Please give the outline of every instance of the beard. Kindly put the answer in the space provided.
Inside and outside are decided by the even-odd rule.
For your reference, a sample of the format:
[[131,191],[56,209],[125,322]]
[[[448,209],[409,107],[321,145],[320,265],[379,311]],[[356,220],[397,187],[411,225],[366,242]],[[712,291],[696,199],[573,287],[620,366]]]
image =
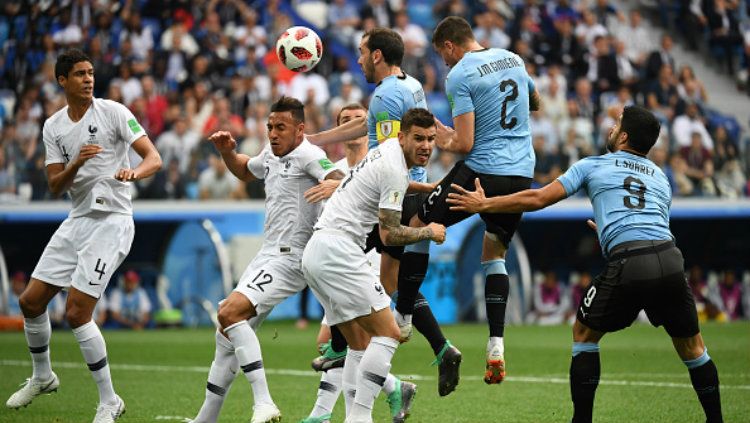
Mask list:
[[374,65],[370,60],[366,60],[364,64],[363,69],[366,79],[368,83],[374,83],[375,81],[375,74]]

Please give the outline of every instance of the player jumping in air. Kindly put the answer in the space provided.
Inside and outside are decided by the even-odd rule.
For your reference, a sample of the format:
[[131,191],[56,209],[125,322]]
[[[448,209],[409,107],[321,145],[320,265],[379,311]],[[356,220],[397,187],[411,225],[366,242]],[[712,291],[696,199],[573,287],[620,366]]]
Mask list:
[[573,423],[587,423],[592,421],[594,398],[600,376],[599,342],[604,335],[630,326],[642,309],[654,326],[663,325],[680,357],[688,368],[691,381],[709,423],[722,423],[718,372],[708,353],[699,330],[697,313],[692,292],[685,278],[683,257],[669,228],[671,188],[662,170],[645,157],[659,136],[660,124],[650,111],[637,106],[626,107],[610,131],[607,143],[610,154],[580,160],[555,181],[540,189],[526,190],[510,195],[487,198],[479,178],[475,180],[476,191],[471,192],[455,184],[448,200],[453,210],[476,213],[518,213],[545,208],[584,189],[594,207],[595,222],[589,222],[597,231],[603,254],[607,260],[606,268],[593,282],[584,294],[573,329],[572,361],[570,368],[570,385],[574,409]]

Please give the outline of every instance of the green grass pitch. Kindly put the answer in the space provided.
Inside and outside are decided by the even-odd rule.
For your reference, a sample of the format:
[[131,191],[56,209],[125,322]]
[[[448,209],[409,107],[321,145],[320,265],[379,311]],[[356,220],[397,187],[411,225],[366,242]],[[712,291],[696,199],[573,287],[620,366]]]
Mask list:
[[[446,335],[463,351],[462,378],[457,391],[444,398],[438,396],[436,386],[436,367],[430,367],[432,356],[426,341],[419,335],[399,348],[394,359],[392,373],[413,378],[418,385],[418,394],[409,422],[568,422],[572,414],[567,378],[571,339],[569,326],[547,327],[515,326],[506,329],[506,357],[508,364],[508,380],[499,386],[487,386],[482,381],[486,332],[485,325],[445,326]],[[195,415],[203,399],[206,379],[215,346],[211,329],[134,332],[105,331],[115,389],[126,400],[127,410],[121,422],[176,422]],[[669,339],[662,330],[639,324],[627,330],[606,336],[601,343],[602,381],[597,392],[594,422],[703,422],[703,414],[690,383],[687,371],[674,352]],[[305,330],[298,330],[289,322],[267,322],[259,332],[271,392],[283,415],[283,421],[296,423],[308,413],[314,403],[319,377],[310,370],[309,362],[315,355],[316,324]],[[62,381],[58,393],[39,397],[27,408],[19,411],[0,408],[0,422],[90,422],[93,418],[97,400],[96,388],[70,331],[55,331],[51,342],[52,366]],[[724,417],[727,422],[750,422],[750,322],[728,324],[706,324],[702,328],[711,355],[719,369]],[[0,333],[0,398],[3,402],[30,373],[30,359],[22,333]],[[241,375],[235,382],[222,411],[220,422],[247,422],[251,416],[251,393],[248,382]],[[375,422],[390,422],[383,395],[376,401]],[[343,421],[343,402],[341,398],[334,413],[334,423]]]

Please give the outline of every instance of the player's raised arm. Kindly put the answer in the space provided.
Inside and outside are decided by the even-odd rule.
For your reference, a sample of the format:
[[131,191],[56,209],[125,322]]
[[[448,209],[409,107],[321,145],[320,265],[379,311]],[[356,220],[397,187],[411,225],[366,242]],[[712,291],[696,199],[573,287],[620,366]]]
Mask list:
[[456,211],[462,211],[476,213],[518,213],[542,209],[567,197],[563,184],[556,180],[540,189],[529,189],[509,195],[486,198],[478,177],[475,181],[476,191],[469,191],[453,183],[451,187],[456,193],[449,193],[447,202],[452,205],[450,209]]
[[320,145],[324,145],[352,140],[367,135],[367,121],[366,117],[357,117],[341,125],[325,131],[320,132],[316,134],[307,134],[306,137],[311,144]]
[[236,140],[232,136],[230,132],[226,131],[218,131],[209,136],[208,141],[212,142],[217,150],[221,154],[222,158],[230,172],[239,179],[246,182],[252,181],[256,178],[248,168],[248,164],[250,157],[244,154],[240,154],[235,151],[237,144]]
[[401,225],[401,212],[396,210],[388,209],[379,209],[379,226],[380,236],[383,242],[387,246],[412,244],[419,241],[426,240],[431,240],[441,245],[445,238],[445,228],[442,224],[431,223],[424,227],[416,228]]

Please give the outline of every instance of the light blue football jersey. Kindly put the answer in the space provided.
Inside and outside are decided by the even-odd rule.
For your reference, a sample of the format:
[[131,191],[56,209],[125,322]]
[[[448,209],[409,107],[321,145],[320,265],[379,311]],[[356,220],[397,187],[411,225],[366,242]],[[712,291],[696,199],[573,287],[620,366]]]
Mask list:
[[475,134],[473,146],[464,163],[475,172],[496,175],[533,177],[535,161],[529,125],[529,96],[534,90],[534,82],[526,71],[523,60],[517,55],[505,49],[490,48],[466,53],[460,61],[451,69],[446,80],[446,91],[451,108],[453,118],[469,112],[475,112]]
[[571,166],[566,173],[558,178],[569,197],[583,187],[592,203],[601,247],[605,256],[614,247],[624,242],[639,240],[674,240],[669,227],[669,215],[671,203],[671,188],[666,177],[660,168],[647,158],[623,151],[614,153],[582,159]]
[[[400,76],[393,75],[385,78],[378,84],[371,97],[367,118],[369,143],[368,144],[369,149],[375,148],[387,139],[396,137],[400,129],[401,118],[409,109],[416,108],[428,109],[422,84],[414,78],[404,73]],[[426,170],[422,167],[415,166],[410,169],[410,179],[419,182],[426,182]]]

